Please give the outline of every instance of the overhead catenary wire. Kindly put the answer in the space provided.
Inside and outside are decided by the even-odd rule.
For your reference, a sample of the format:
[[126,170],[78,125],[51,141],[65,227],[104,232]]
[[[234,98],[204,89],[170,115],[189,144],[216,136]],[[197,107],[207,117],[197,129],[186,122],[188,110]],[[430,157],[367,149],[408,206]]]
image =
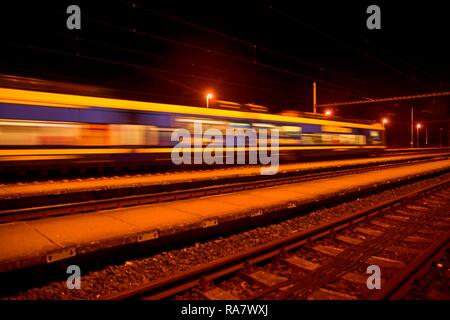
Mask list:
[[444,92],[435,92],[423,94],[404,96],[395,97],[381,98],[369,100],[352,101],[344,102],[333,103],[317,105],[317,107],[328,107],[345,106],[363,104],[373,103],[386,102],[400,101],[417,99],[430,98],[435,97],[450,96],[450,91],[446,91]]
[[325,71],[338,76],[360,83],[365,84],[365,81],[355,78],[343,73],[335,71],[320,65],[289,55],[247,40],[242,39],[236,36],[230,35],[226,33],[215,30],[209,27],[205,27],[187,20],[152,9],[151,9],[140,4],[124,0],[117,0],[128,5],[134,8],[142,9],[146,12],[156,15],[161,16],[176,22],[214,34],[239,43],[244,44],[255,50],[263,51],[295,62],[300,63],[313,68],[317,69],[322,72]]
[[[238,61],[249,64],[286,74],[306,80],[310,83],[316,80],[314,77],[309,76],[283,68],[277,67],[263,63],[253,61],[253,60],[235,56],[189,43],[161,36],[147,32],[141,31],[136,28],[130,28],[116,25],[103,21],[88,17],[84,17],[85,20],[110,28],[127,32],[131,32],[138,35],[149,37],[182,46],[221,56]],[[337,92],[324,86],[328,86],[347,91],[347,94],[355,97],[364,98],[367,97],[352,93],[354,91],[349,88],[329,82],[324,82],[321,87],[324,91]]]
[[[188,62],[177,59],[171,58],[164,56],[142,51],[120,46],[115,45],[101,41],[87,39],[80,37],[76,37],[76,41],[80,41],[118,50],[125,51],[137,54],[151,57],[172,62],[182,64],[186,66],[203,68],[213,70],[216,72],[227,73],[224,70],[217,68],[200,64]],[[249,79],[276,85],[281,85],[281,83],[273,81],[251,77],[244,77]],[[304,98],[309,98],[309,96],[301,95],[279,91],[277,92],[283,93],[289,95],[296,96]],[[250,87],[268,90],[268,92],[272,90],[253,86],[246,85],[244,86]],[[225,82],[238,85],[243,85],[237,82],[225,81]],[[212,78],[203,77],[206,79],[210,79]],[[232,76],[235,77],[235,75]],[[298,90],[298,88],[295,89]]]
[[[266,7],[273,12],[305,27],[319,34],[324,37],[345,47],[357,53],[366,58],[368,58],[385,67],[399,74],[400,74],[414,82],[424,84],[424,83],[413,77],[409,74],[395,67],[372,55],[367,52],[362,51],[361,49],[357,48],[350,44],[313,26],[306,23],[290,15],[279,9],[275,8],[271,5],[266,5]],[[433,87],[425,83],[425,86],[431,88]]]
[[441,84],[444,84],[449,85],[449,83],[435,76],[417,66],[417,65],[413,64],[405,59],[396,56],[390,51],[385,48],[378,45],[373,44],[373,43],[368,41],[368,39],[364,38],[364,39],[368,44],[370,46],[374,48],[392,56],[400,61],[409,67],[415,70],[420,72],[424,75],[428,77]]
[[[266,68],[301,79],[308,80],[308,89],[310,86],[310,81],[312,81],[316,78],[284,68],[281,68],[253,61],[253,60],[227,54],[211,49],[193,45],[192,44],[183,42],[173,39],[166,38],[153,34],[146,33],[136,29],[113,25],[110,23],[103,21],[96,20],[95,22],[100,23],[104,26],[115,28],[118,30],[129,32],[140,35],[151,36],[157,39],[167,41],[179,45],[189,46],[198,50],[202,50],[207,53],[216,54],[232,59],[257,66],[257,67]],[[368,99],[360,94],[355,94],[352,90],[343,86],[330,82],[323,82],[320,89],[323,91],[323,97],[328,97],[334,95],[338,97],[354,97]],[[183,87],[183,83],[178,82],[174,79],[166,79],[164,80],[178,86]],[[164,79],[160,72],[168,72],[165,70],[152,70],[152,73],[156,75],[158,73],[159,78]],[[275,91],[272,89],[254,87],[253,88],[270,92],[277,92],[281,94],[281,91]],[[244,86],[243,84],[239,84],[228,81],[227,83],[230,84]],[[283,92],[284,95],[292,96],[292,93]],[[89,20],[89,18],[84,15],[83,20]],[[132,63],[128,66],[134,65],[134,67],[138,67],[137,65]],[[209,79],[218,82],[218,79]],[[338,88],[336,89],[331,89],[330,87]],[[190,90],[194,92],[192,87]],[[297,93],[296,97],[300,97]],[[195,77],[199,77],[197,74]]]
[[72,57],[74,57],[107,63],[126,66],[136,68],[143,69],[150,72],[156,76],[166,81],[194,92],[197,96],[201,96],[203,94],[202,90],[189,86],[185,85],[185,84],[162,75],[160,73],[165,73],[172,74],[189,78],[197,78],[215,82],[219,82],[228,83],[232,85],[241,86],[264,91],[276,93],[285,96],[291,96],[297,98],[309,98],[304,96],[289,94],[285,92],[243,84],[234,82],[232,82],[195,75],[191,75],[180,72],[172,71],[156,68],[135,64],[102,58],[85,55],[66,52],[62,51],[39,47],[27,45],[18,45],[18,46],[35,50]]

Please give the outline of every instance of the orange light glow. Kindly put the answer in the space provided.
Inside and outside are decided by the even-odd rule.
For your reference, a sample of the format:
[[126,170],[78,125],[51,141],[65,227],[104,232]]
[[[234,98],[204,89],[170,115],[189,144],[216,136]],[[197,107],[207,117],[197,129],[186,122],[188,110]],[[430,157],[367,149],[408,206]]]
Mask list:
[[388,123],[388,119],[387,118],[383,118],[382,120],[383,124],[387,124]]
[[419,129],[421,128],[421,124],[419,124],[421,123],[417,124],[416,128],[417,126],[417,129]]
[[[121,110],[133,110],[150,112],[186,113],[204,117],[213,115],[218,116],[242,119],[254,119],[253,113],[239,111],[218,109],[210,110],[199,107],[148,102],[118,99],[92,97],[86,96],[63,94],[4,88],[0,88],[0,103],[21,104],[30,104],[34,106],[49,106],[63,108],[82,109],[88,109],[94,106],[101,108],[111,108]],[[294,123],[303,123],[323,125],[339,125],[372,130],[379,130],[383,128],[380,124],[364,124],[344,122],[337,122],[321,119],[306,118],[298,114],[293,114],[278,115],[261,113],[257,117],[262,121],[276,121]]]
[[325,116],[331,116],[333,114],[331,110],[326,110],[325,112]]
[[209,92],[209,93],[206,94],[206,99],[208,99],[208,100],[213,98],[215,96],[213,94]]

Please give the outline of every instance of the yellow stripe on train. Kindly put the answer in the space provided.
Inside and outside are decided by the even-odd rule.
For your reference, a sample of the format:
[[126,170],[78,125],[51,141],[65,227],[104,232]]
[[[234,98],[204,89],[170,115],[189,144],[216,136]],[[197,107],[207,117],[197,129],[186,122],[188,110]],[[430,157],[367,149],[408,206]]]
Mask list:
[[267,114],[238,111],[216,109],[210,108],[208,109],[190,106],[145,102],[127,100],[82,96],[78,95],[60,94],[34,91],[13,89],[0,88],[0,103],[30,104],[32,105],[74,108],[85,108],[92,107],[107,108],[156,112],[181,113],[210,116],[259,120],[323,125],[336,126],[346,126],[356,128],[375,130],[384,130],[381,123],[377,123],[369,125],[328,120]]

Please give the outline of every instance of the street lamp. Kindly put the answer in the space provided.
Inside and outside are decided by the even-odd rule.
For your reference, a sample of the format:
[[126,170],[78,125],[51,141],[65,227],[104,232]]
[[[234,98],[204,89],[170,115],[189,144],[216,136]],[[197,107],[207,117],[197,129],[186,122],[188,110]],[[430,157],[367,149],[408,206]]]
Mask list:
[[421,127],[421,125],[419,122],[416,126],[417,130],[417,148],[419,148],[419,131]]
[[384,132],[384,136],[386,147],[387,145],[387,133],[385,129],[386,125],[388,123],[388,119],[387,118],[383,118],[382,121],[382,126],[383,130],[385,130]]
[[209,100],[213,98],[215,96],[210,92],[208,92],[205,97],[206,97],[206,107],[209,108]]
[[325,112],[325,116],[331,116],[332,115],[332,111],[330,110],[326,110]]
[[411,148],[415,147],[413,145],[414,138],[413,140],[414,128],[414,112],[412,107],[411,110],[411,133],[410,146]]

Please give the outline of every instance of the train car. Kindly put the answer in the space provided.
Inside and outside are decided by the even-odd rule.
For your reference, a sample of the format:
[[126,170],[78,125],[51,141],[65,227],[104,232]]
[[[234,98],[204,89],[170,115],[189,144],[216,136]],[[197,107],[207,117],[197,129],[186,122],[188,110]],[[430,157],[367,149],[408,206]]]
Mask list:
[[281,161],[339,155],[365,155],[384,149],[384,131],[381,124],[364,121],[349,121],[330,119],[315,115],[289,116],[250,111],[218,109],[156,103],[29,90],[0,87],[0,171],[6,171],[42,168],[113,167],[133,168],[140,165],[149,167],[155,164],[170,163],[173,146],[177,143],[171,140],[172,131],[181,128],[192,130],[195,123],[201,123],[204,130],[213,127],[225,132],[226,128],[275,128],[279,130],[279,152]]

